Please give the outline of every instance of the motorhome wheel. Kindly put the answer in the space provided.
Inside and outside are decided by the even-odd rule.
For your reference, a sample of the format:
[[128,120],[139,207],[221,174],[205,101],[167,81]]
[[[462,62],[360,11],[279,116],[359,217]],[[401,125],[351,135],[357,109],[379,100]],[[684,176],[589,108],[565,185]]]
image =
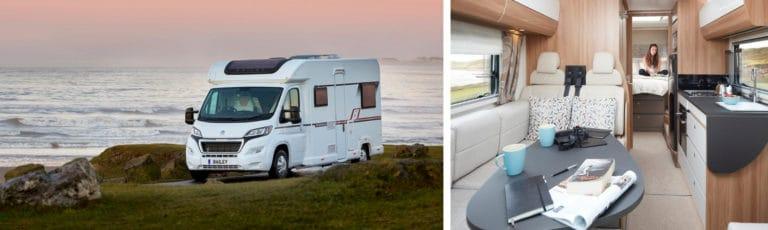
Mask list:
[[274,156],[272,166],[269,172],[270,177],[275,178],[285,178],[289,176],[288,159],[288,154],[283,149],[279,149]]
[[209,172],[205,171],[190,171],[190,173],[194,181],[199,183],[203,183],[207,181],[207,178],[209,174]]
[[369,160],[369,154],[366,148],[362,148],[361,151],[361,155],[359,159],[360,162],[364,162]]

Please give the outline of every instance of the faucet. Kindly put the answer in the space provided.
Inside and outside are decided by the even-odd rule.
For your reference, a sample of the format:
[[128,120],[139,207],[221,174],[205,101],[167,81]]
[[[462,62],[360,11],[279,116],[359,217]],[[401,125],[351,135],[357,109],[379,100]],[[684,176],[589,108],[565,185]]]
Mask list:
[[757,85],[757,77],[758,69],[756,68],[752,68],[751,71],[751,80],[753,81],[752,94],[753,99],[753,103],[757,103],[759,97]]

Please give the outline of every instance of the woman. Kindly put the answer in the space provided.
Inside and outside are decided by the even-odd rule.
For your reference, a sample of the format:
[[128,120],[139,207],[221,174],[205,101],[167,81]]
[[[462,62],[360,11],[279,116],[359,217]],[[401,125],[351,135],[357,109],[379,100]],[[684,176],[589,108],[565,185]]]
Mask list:
[[669,71],[665,70],[660,70],[660,62],[658,52],[658,46],[655,44],[650,44],[648,51],[643,60],[643,65],[641,69],[640,67],[639,73],[640,75],[649,76],[657,74],[667,75]]

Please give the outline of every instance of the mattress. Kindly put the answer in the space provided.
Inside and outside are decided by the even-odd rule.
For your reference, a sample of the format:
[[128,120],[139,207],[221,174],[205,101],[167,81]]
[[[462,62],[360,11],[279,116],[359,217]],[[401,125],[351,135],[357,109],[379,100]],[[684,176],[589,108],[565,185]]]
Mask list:
[[669,80],[670,78],[665,76],[661,77],[654,77],[638,75],[633,75],[633,80],[632,84],[633,88],[633,94],[651,94],[656,95],[663,96],[668,93]]

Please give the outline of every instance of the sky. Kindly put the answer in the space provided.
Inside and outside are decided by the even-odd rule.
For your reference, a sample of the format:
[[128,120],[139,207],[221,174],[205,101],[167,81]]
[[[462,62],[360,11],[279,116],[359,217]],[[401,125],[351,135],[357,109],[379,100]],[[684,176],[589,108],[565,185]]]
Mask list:
[[362,57],[410,59],[423,56],[442,57],[442,0],[253,0],[182,1],[178,0],[131,0],[115,1],[93,0],[1,0],[0,5],[0,66],[133,66],[178,67],[207,66],[218,60],[278,57],[299,54],[335,53],[345,57]]

